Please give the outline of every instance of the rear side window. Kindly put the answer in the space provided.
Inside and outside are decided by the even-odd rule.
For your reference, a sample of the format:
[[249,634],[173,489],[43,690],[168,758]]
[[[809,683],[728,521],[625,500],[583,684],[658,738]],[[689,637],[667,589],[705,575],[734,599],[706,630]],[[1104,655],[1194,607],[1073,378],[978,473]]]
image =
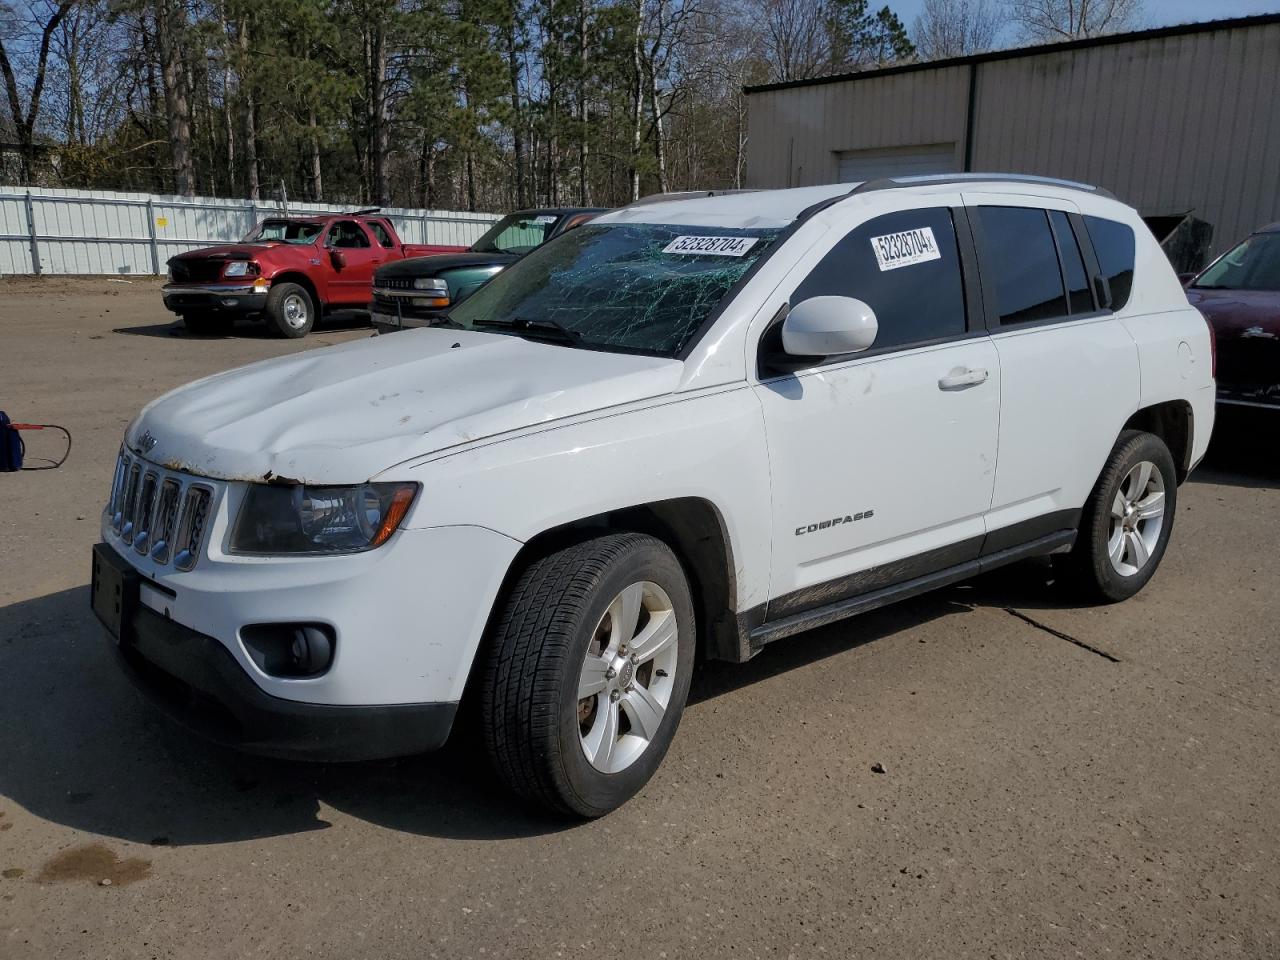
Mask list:
[[1061,258],[1064,277],[1066,281],[1070,313],[1077,314],[1092,312],[1095,308],[1086,271],[1080,249],[1068,217],[1063,211],[1049,211],[1049,216]]
[[1066,317],[1069,313],[1057,251],[1047,212],[1042,209],[984,206],[977,208],[984,248],[983,272],[992,274],[996,291],[996,310],[1002,326]]
[[394,242],[388,230],[380,221],[372,220],[367,222],[375,237],[381,246],[385,248],[394,248]]
[[1114,221],[1098,217],[1084,216],[1084,221],[1098,260],[1102,275],[1107,281],[1110,288],[1110,310],[1120,310],[1127,304],[1132,288],[1135,258],[1135,234],[1130,226]]
[[873,349],[905,346],[961,335],[966,331],[966,315],[962,275],[954,225],[948,207],[904,210],[870,220],[841,239],[801,282],[791,298],[792,306],[815,296],[844,296],[863,300],[876,312],[879,328]]

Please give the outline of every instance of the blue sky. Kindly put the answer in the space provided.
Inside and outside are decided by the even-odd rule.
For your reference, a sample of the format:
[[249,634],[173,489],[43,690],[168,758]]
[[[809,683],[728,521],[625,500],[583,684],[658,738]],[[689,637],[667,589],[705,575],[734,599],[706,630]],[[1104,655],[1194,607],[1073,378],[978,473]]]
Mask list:
[[[1280,0],[1145,0],[1141,26],[1154,27],[1180,23],[1237,17],[1265,13],[1280,13]],[[884,0],[909,28],[920,11],[924,0]],[[870,6],[874,9],[881,5],[882,0],[873,0]]]

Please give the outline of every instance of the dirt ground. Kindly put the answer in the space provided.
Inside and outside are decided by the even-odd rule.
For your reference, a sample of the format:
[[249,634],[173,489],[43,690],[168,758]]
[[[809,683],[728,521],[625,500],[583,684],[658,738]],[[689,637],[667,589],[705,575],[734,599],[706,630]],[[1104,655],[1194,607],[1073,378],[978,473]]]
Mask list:
[[532,815],[505,796],[466,743],[427,758],[357,766],[308,766],[245,758],[191,738],[142,701],[119,675],[88,605],[89,554],[123,426],[150,397],[193,378],[260,358],[369,335],[358,317],[327,325],[301,343],[276,340],[249,326],[226,339],[190,339],[173,328],[151,280],[123,284],[101,279],[0,280],[0,407],[16,419],[66,424],[76,444],[61,470],[0,476],[0,958],[408,958],[1025,957],[1275,958],[1280,955],[1280,662],[1280,479],[1274,419],[1225,421],[1206,465],[1181,489],[1176,531],[1160,573],[1137,599],[1107,608],[1072,607],[1048,582],[1047,566],[1035,562],[775,645],[746,666],[711,664],[701,671],[675,744],[651,786],[623,809],[597,823],[570,825]]

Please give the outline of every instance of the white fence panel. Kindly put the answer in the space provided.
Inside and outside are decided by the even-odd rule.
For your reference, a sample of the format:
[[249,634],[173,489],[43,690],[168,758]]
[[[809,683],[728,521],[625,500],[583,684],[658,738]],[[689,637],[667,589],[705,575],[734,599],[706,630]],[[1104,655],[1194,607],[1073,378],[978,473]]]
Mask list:
[[[168,258],[196,247],[239,240],[262,218],[285,212],[277,202],[208,198],[194,198],[109,191],[57,190],[0,186],[0,274],[150,274],[164,271]],[[391,219],[405,243],[468,246],[497,219],[496,215],[453,211],[385,208],[381,212]],[[289,214],[349,212],[355,208],[321,204],[289,204]]]

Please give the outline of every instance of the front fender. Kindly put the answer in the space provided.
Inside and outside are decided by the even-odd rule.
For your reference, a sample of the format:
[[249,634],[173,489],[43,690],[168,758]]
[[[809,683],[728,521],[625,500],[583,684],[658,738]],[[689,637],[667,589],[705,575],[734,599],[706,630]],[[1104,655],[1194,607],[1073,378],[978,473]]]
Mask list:
[[696,498],[709,502],[722,518],[735,566],[736,606],[740,612],[767,600],[771,537],[770,483],[761,407],[746,385],[690,396],[675,396],[646,407],[484,443],[449,454],[403,464],[383,474],[381,478],[419,480],[424,488],[404,526],[411,528],[464,525],[482,526],[523,542],[549,530],[604,513],[670,500]]

